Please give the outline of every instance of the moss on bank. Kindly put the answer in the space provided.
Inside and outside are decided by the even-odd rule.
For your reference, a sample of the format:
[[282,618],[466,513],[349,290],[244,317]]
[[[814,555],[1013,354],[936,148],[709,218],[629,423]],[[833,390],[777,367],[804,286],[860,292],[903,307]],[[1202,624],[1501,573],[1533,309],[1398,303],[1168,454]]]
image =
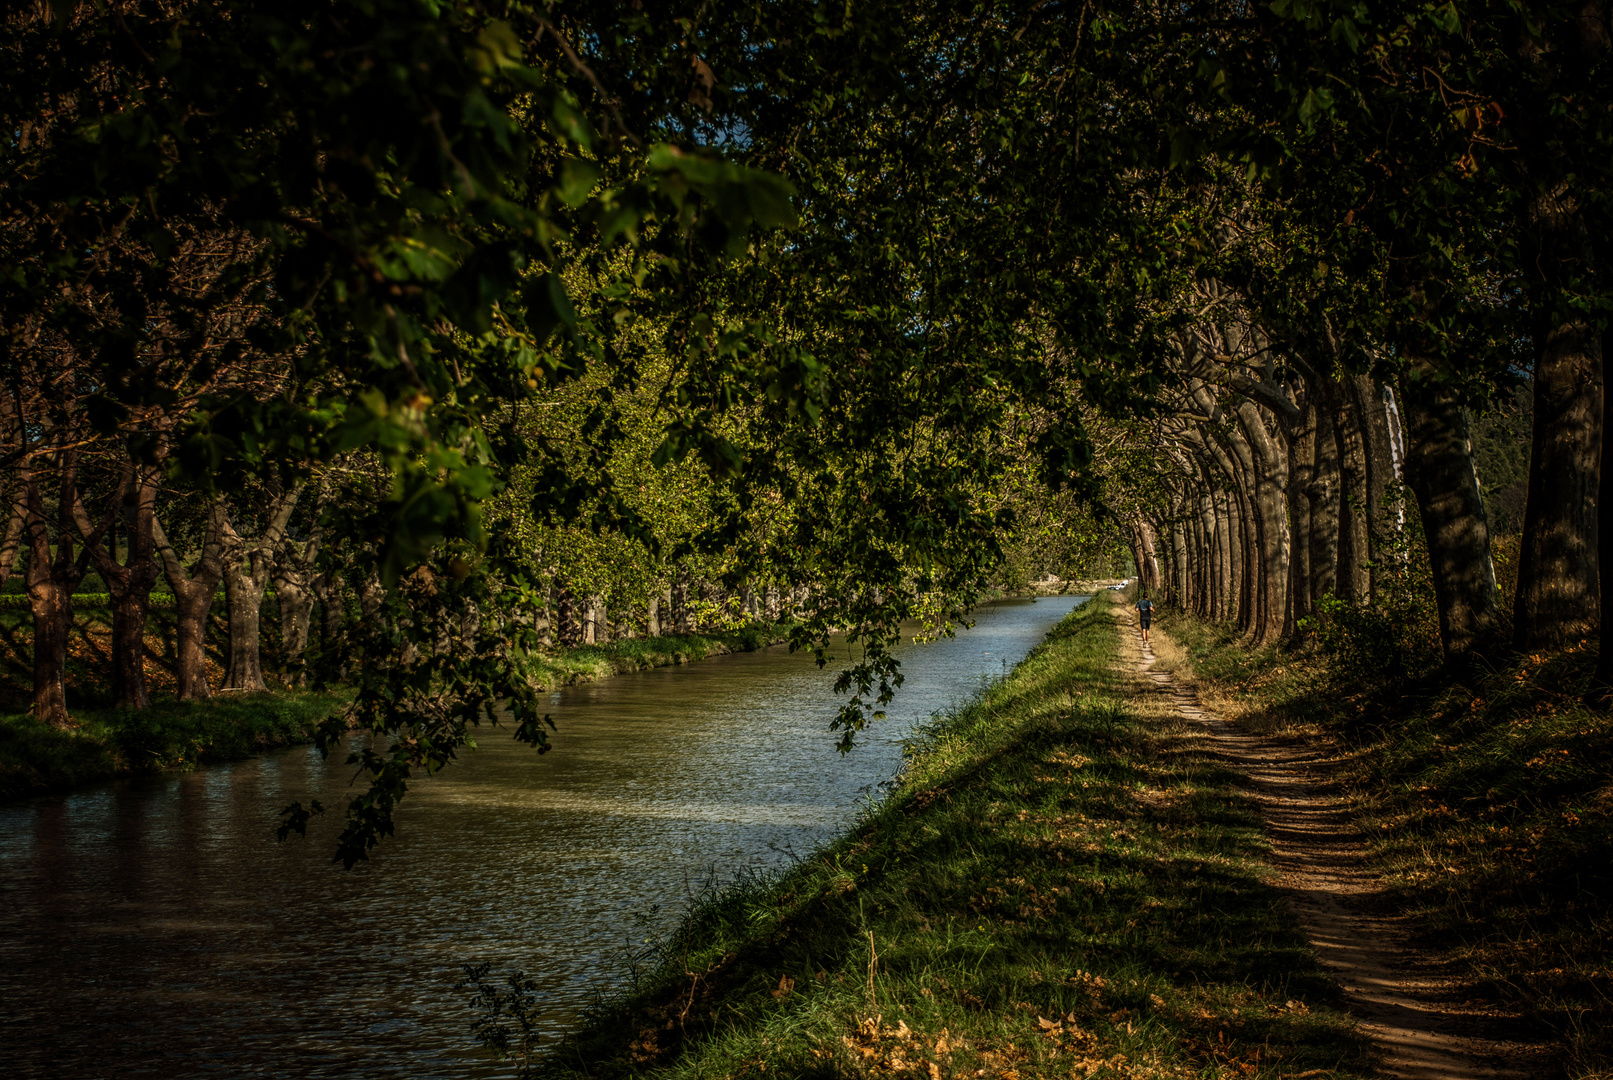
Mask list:
[[78,728],[63,730],[40,725],[27,713],[0,714],[0,801],[103,781],[124,774],[191,767],[204,762],[238,759],[272,747],[309,741],[318,722],[345,706],[347,694],[307,693],[220,695],[201,703],[157,702],[146,710],[75,709]]
[[1385,686],[1362,672],[1334,670],[1325,657],[1242,649],[1231,631],[1172,613],[1162,625],[1181,645],[1173,666],[1195,674],[1206,700],[1250,727],[1330,740],[1343,748],[1353,800],[1395,900],[1418,919],[1425,940],[1465,975],[1474,994],[1522,1011],[1535,1036],[1556,1041],[1565,1074],[1582,1078],[1613,1076],[1613,712],[1582,703],[1592,681],[1597,649],[1581,643],[1559,651],[1516,657],[1498,667],[1440,672],[1418,681]]
[[1001,1078],[1366,1075],[1365,1046],[1334,1007],[1338,995],[1266,879],[1258,814],[1234,775],[1200,754],[1197,739],[1152,688],[1121,670],[1113,607],[1105,597],[1076,611],[1007,678],[928,731],[900,788],[847,836],[774,882],[738,882],[709,896],[658,949],[659,962],[628,995],[600,1007],[584,1028],[541,1057],[538,1070],[556,1077],[883,1076]]

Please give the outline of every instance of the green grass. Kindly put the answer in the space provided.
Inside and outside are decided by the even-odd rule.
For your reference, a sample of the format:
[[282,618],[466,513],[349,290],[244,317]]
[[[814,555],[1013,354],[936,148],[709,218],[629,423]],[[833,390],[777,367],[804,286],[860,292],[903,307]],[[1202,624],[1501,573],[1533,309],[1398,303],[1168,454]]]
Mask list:
[[607,678],[614,675],[700,660],[713,656],[762,648],[782,639],[773,627],[753,626],[734,631],[706,634],[669,635],[621,640],[597,646],[580,646],[555,653],[528,656],[526,663],[528,674],[545,690],[574,683]]
[[309,741],[317,723],[346,705],[346,694],[305,692],[276,694],[218,695],[202,703],[159,702],[144,710],[75,709],[76,729],[60,730],[40,725],[27,713],[0,714],[0,799],[10,799],[107,780],[121,774],[191,767],[203,762],[242,758],[271,747]]
[[898,1074],[919,1078],[1366,1076],[1367,1047],[1336,1008],[1338,996],[1267,877],[1258,814],[1235,775],[1202,756],[1198,735],[1175,717],[1157,691],[1117,667],[1119,639],[1108,602],[1080,608],[1008,677],[928,731],[900,788],[848,835],[775,881],[742,881],[711,893],[656,950],[657,960],[626,995],[601,1004],[584,1028],[540,1057],[538,1070],[556,1077],[853,1077]]
[[1594,645],[1511,659],[1497,667],[1441,673],[1394,687],[1331,673],[1325,657],[1247,653],[1223,631],[1173,615],[1163,626],[1182,643],[1211,701],[1221,695],[1255,727],[1279,726],[1285,716],[1345,749],[1354,802],[1395,900],[1417,918],[1423,940],[1464,974],[1475,994],[1519,1010],[1534,1033],[1560,1045],[1560,1065],[1569,1077],[1613,1076],[1613,713],[1583,705],[1597,658]]

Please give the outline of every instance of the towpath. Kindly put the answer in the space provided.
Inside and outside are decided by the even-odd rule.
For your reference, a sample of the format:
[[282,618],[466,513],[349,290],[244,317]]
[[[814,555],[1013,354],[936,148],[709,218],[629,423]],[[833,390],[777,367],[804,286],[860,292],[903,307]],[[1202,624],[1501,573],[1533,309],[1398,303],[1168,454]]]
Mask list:
[[1440,970],[1435,958],[1413,944],[1405,916],[1392,910],[1341,786],[1333,778],[1337,765],[1321,747],[1244,732],[1203,708],[1192,689],[1167,672],[1154,670],[1155,653],[1141,642],[1133,616],[1119,615],[1129,625],[1127,654],[1142,675],[1171,697],[1180,716],[1202,726],[1211,754],[1247,776],[1266,817],[1279,881],[1323,963],[1334,972],[1346,994],[1349,1008],[1383,1053],[1383,1073],[1402,1080],[1530,1080],[1552,1076],[1541,1047],[1509,1041],[1500,1035],[1513,1019],[1464,994],[1458,981]]

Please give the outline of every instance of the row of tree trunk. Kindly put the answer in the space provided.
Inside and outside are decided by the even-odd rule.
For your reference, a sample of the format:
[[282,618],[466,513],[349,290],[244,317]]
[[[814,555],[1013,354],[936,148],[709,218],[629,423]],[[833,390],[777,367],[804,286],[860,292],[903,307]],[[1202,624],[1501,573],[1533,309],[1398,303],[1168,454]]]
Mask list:
[[760,588],[744,587],[736,593],[680,569],[660,589],[640,602],[611,609],[604,594],[577,595],[565,575],[557,574],[552,579],[549,607],[538,615],[537,625],[546,645],[568,647],[599,644],[646,635],[687,634],[714,628],[719,624],[701,616],[699,612],[735,611],[746,621],[775,622],[804,598],[805,589],[767,585]]
[[[210,500],[198,555],[188,566],[170,541],[155,510],[160,478],[156,467],[127,461],[98,516],[84,503],[76,452],[64,449],[50,462],[25,461],[15,479],[4,547],[0,549],[0,580],[10,576],[19,554],[26,557],[25,583],[33,624],[33,715],[53,727],[70,725],[65,680],[74,593],[92,566],[107,584],[112,620],[110,684],[115,707],[144,709],[150,702],[145,663],[150,598],[161,573],[175,596],[177,696],[182,700],[204,699],[212,693],[205,661],[206,630],[221,584],[228,616],[228,658],[220,691],[260,691],[266,689],[260,651],[260,611],[269,582],[275,582],[279,599],[283,655],[290,658],[289,678],[300,681],[314,603],[326,599],[327,619],[341,619],[340,577],[313,573],[320,538],[292,539],[286,530],[299,496],[295,488],[271,499],[262,529],[254,536],[241,532],[223,499]],[[54,506],[48,508],[42,486],[55,479]]]
[[1474,463],[1469,411],[1453,387],[1427,364],[1410,363],[1393,387],[1357,374],[1324,374],[1329,368],[1289,354],[1281,368],[1250,362],[1276,350],[1247,324],[1241,328],[1197,327],[1179,339],[1184,385],[1177,413],[1160,424],[1159,451],[1177,467],[1160,471],[1162,496],[1142,501],[1127,526],[1141,581],[1168,601],[1207,618],[1232,622],[1256,645],[1294,638],[1322,598],[1332,595],[1357,604],[1380,600],[1386,572],[1406,550],[1404,491],[1414,499],[1429,557],[1443,647],[1448,658],[1510,646],[1525,651],[1581,639],[1600,627],[1600,530],[1604,406],[1600,343],[1575,337],[1573,364],[1560,359],[1567,348],[1552,338],[1535,373],[1532,457],[1511,641],[1506,641],[1489,528]]
[[[106,581],[112,618],[110,685],[115,706],[138,709],[150,705],[146,673],[150,597],[161,577],[174,594],[176,694],[180,700],[203,700],[215,692],[266,690],[260,647],[260,616],[268,585],[275,585],[286,679],[302,683],[315,605],[323,604],[327,641],[340,636],[347,608],[346,583],[336,569],[318,570],[321,533],[295,538],[288,529],[300,497],[297,488],[275,495],[258,516],[261,524],[255,534],[233,515],[227,501],[216,497],[206,503],[205,520],[187,558],[170,538],[157,511],[158,469],[126,461],[102,508],[93,508],[84,501],[77,454],[67,449],[51,460],[25,462],[15,477],[4,537],[0,539],[0,581],[10,576],[19,556],[24,557],[27,595],[34,624],[33,713],[38,720],[58,727],[72,724],[64,691],[74,594],[92,567]],[[610,610],[604,595],[577,596],[564,575],[554,575],[548,608],[538,616],[538,626],[550,646],[597,644],[644,634],[689,633],[730,624],[735,610],[747,621],[774,621],[803,598],[799,591],[770,586],[735,592],[681,570],[645,602]],[[228,642],[224,676],[217,688],[210,684],[205,647],[207,630],[221,587],[227,612]],[[366,618],[375,616],[382,600],[377,582],[358,588],[357,601]],[[43,489],[54,480],[54,505]],[[730,616],[713,622],[709,616],[718,611]]]

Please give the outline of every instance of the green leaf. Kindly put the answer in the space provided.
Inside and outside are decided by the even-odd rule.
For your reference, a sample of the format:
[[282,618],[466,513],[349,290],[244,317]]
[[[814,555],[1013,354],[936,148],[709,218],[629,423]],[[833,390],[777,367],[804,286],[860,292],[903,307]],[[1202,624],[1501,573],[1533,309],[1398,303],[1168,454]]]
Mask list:
[[1325,88],[1311,88],[1306,93],[1299,106],[1298,114],[1300,122],[1308,130],[1314,128],[1317,117],[1333,110],[1332,93]]
[[550,272],[529,279],[522,294],[528,325],[535,342],[541,345],[557,328],[564,327],[568,330],[576,326],[577,313],[558,275]]
[[586,202],[590,193],[602,176],[602,172],[596,165],[583,159],[568,157],[562,164],[556,188],[561,198],[568,206],[577,207]]

